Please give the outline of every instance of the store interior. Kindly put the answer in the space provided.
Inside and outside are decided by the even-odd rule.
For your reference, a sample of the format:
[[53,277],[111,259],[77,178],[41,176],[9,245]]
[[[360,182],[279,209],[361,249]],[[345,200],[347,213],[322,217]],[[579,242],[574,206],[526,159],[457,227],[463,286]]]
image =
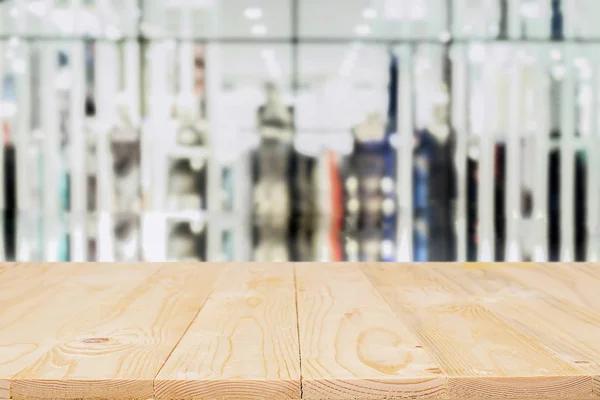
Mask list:
[[2,223],[0,261],[246,261],[269,262],[300,261],[599,261],[600,245],[600,2],[594,0],[0,0],[0,160]]

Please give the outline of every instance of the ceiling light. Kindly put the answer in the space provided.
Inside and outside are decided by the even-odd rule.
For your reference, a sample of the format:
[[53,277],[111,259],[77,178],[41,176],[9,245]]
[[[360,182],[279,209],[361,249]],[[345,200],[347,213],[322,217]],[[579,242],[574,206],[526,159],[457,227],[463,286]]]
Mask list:
[[378,15],[376,10],[372,8],[367,8],[363,10],[362,15],[364,19],[372,20],[373,19],[377,18]]
[[371,33],[371,29],[369,25],[363,24],[355,26],[355,30],[356,34],[360,36],[366,36],[370,34]]
[[249,8],[244,9],[244,15],[247,19],[252,20],[257,20],[261,18],[263,14],[262,9],[253,7]]
[[268,30],[266,26],[261,24],[256,24],[258,25],[253,25],[251,29],[252,34],[259,36],[263,36],[267,34]]

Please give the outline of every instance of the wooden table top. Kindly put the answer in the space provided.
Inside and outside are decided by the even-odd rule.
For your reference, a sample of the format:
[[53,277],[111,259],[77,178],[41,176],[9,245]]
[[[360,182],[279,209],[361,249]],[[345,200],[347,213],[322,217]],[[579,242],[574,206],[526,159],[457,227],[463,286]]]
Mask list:
[[421,398],[495,400],[600,399],[600,264],[331,264],[0,264],[0,399],[176,399],[321,400]]

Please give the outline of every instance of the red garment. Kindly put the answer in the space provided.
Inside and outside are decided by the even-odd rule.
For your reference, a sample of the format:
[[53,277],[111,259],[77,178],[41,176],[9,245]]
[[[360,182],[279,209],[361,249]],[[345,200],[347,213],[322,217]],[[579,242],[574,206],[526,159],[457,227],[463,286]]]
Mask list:
[[331,191],[331,222],[330,235],[331,261],[343,261],[343,250],[340,242],[343,223],[343,215],[344,211],[343,202],[343,190],[335,153],[331,151],[328,151],[327,158]]

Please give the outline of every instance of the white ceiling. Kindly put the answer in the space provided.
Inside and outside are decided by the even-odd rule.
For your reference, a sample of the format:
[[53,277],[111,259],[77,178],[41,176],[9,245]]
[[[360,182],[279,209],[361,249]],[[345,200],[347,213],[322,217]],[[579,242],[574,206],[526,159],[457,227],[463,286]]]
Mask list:
[[[443,32],[447,0],[299,0],[298,25],[299,38],[333,38],[356,39],[359,26],[367,25],[366,36],[387,39],[393,39],[409,33],[413,37],[428,37],[437,38]],[[145,6],[151,15],[149,19],[171,34],[180,33],[182,28],[182,16],[189,15],[189,11],[182,12],[181,4],[186,4],[194,10],[193,36],[205,37],[245,38],[256,37],[252,33],[252,24],[263,24],[267,29],[266,38],[288,38],[293,35],[292,0],[173,0],[178,7],[169,7],[168,1],[160,0],[145,0]],[[260,19],[250,20],[244,16],[244,12],[248,8],[259,8],[262,12]],[[403,18],[410,15],[410,19]]]
[[[357,38],[357,30],[370,37],[393,39],[409,33],[413,37],[426,37],[437,38],[444,29],[447,0],[299,0],[298,33],[301,38],[345,38],[351,40]],[[145,21],[148,33],[158,36],[189,35],[201,38],[221,37],[226,38],[259,38],[251,32],[254,24],[264,25],[267,30],[264,36],[268,38],[289,38],[293,35],[292,0],[143,0]],[[132,0],[5,0],[0,6],[4,18],[0,26],[0,30],[13,31],[18,30],[18,24],[11,16],[19,12],[19,3],[25,11],[18,17],[28,25],[27,31],[38,33],[44,32],[56,34],[77,22],[84,28],[91,23],[81,13],[71,12],[54,25],[62,26],[44,26],[51,9],[62,8],[65,15],[70,4],[82,4],[84,8],[95,14],[104,25],[113,24],[125,33],[132,33],[136,16],[136,2]],[[261,12],[260,18],[248,19],[243,12],[248,8],[258,8]],[[186,17],[189,23],[189,30],[186,29]]]
[[[452,12],[455,23],[453,35],[493,36],[499,16],[499,0],[493,0],[370,0],[299,0],[298,31],[300,39],[319,38],[355,40],[358,31],[371,38],[396,39],[404,37],[438,39],[446,30],[445,22],[447,13]],[[261,38],[253,34],[252,26],[256,24],[264,25],[266,38],[289,38],[293,35],[292,0],[143,0],[145,20],[153,35],[170,37],[183,34],[187,18],[190,26],[189,35],[200,38]],[[0,3],[0,32],[13,32],[18,29],[18,24],[13,17],[22,3],[24,11],[19,17],[26,25],[25,30],[36,34],[45,33],[57,34],[73,25],[88,29],[96,23],[82,13],[67,10],[70,5],[79,4],[95,15],[100,22],[102,34],[106,34],[107,26],[117,27],[123,34],[132,34],[135,27],[137,1],[131,0],[5,0]],[[564,2],[565,25],[568,34],[600,37],[600,24],[596,23],[600,15],[600,0],[570,0]],[[520,6],[515,15],[529,20],[528,33],[547,37],[550,17],[549,0],[520,0]],[[243,11],[248,8],[258,8],[263,12],[259,19],[253,20],[246,18]],[[55,11],[62,6],[62,18],[47,18],[51,9]],[[455,5],[453,10],[448,10],[449,4]],[[536,23],[544,26],[535,27]]]
[[[298,51],[297,73],[302,85],[324,83],[338,76],[346,76],[357,86],[386,86],[388,79],[388,58],[386,45],[363,42],[358,48],[355,44],[361,37],[360,32],[371,38],[396,39],[406,35],[436,39],[444,32],[448,0],[299,0],[299,45],[296,49],[291,43],[292,29],[292,0],[143,0],[145,32],[155,38],[191,37],[208,39],[213,38],[230,39],[220,45],[218,61],[208,60],[208,68],[219,68],[226,81],[248,81],[256,83],[277,78],[284,86],[290,84],[294,70],[294,50]],[[113,36],[135,34],[136,2],[132,0],[6,0],[0,4],[0,32],[14,33],[21,27],[23,32],[52,35],[73,33],[82,28],[91,34]],[[469,26],[483,34],[497,17],[497,0],[454,0],[456,22],[463,28]],[[55,7],[59,4],[73,5],[79,1],[84,4],[92,3],[78,12],[72,7]],[[261,16],[256,19],[248,18],[244,13],[248,8],[259,9]],[[254,25],[262,25],[266,30],[263,35],[252,34]],[[575,0],[580,4],[595,4],[600,11],[600,0]],[[543,3],[548,0],[523,0],[526,4]],[[594,15],[589,9],[587,14]]]
[[[293,47],[288,39],[292,36],[292,0],[144,0],[144,28],[149,35],[158,38],[188,37],[205,38],[222,37],[241,41],[221,43],[218,57],[221,61],[209,60],[209,68],[218,66],[226,82],[242,81],[261,82],[275,79],[287,87],[292,81],[294,58]],[[372,30],[369,36],[376,35],[383,19],[381,4],[384,0],[299,0],[299,27],[301,40],[312,37],[345,39],[334,43],[320,42],[301,43],[298,47],[298,75],[301,85],[323,82],[341,74],[349,77],[360,85],[372,85],[381,86],[387,84],[387,48],[382,44],[354,46],[357,25],[368,25]],[[0,29],[10,33],[21,32],[36,35],[67,35],[80,32],[96,35],[134,34],[135,2],[131,0],[95,0],[94,7],[76,11],[71,7],[49,7],[53,0],[9,0],[0,5]],[[253,20],[244,15],[247,8],[261,9],[260,18]],[[263,25],[268,30],[264,36],[252,35],[252,26]],[[373,19],[364,18],[363,13],[367,9],[376,14]]]

